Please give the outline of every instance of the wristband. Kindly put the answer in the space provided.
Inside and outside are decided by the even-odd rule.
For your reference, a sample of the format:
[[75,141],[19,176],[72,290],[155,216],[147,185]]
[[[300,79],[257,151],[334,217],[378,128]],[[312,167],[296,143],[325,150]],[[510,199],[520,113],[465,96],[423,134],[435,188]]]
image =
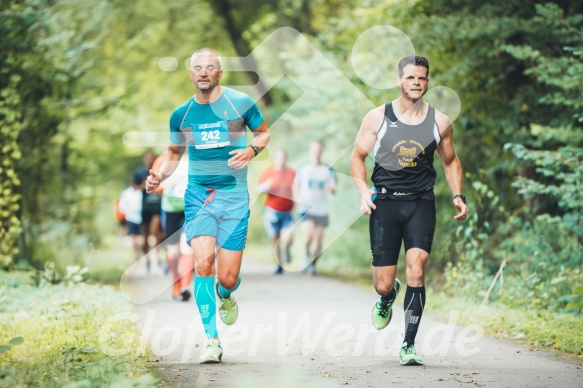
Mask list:
[[465,205],[466,204],[467,204],[466,200],[466,196],[462,194],[455,194],[453,197],[454,201],[457,198],[461,198]]
[[254,151],[256,157],[260,151],[258,147],[255,145],[254,144],[250,144],[249,147],[251,147]]

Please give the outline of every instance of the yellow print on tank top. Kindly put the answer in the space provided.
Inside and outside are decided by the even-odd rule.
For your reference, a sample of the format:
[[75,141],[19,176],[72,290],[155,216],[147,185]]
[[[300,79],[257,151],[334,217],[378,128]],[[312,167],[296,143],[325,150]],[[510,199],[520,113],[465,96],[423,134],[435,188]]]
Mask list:
[[425,154],[425,150],[422,144],[417,141],[413,140],[401,140],[394,145],[391,150],[394,156],[397,160],[398,165],[405,168],[412,168],[417,166],[417,161],[419,154]]

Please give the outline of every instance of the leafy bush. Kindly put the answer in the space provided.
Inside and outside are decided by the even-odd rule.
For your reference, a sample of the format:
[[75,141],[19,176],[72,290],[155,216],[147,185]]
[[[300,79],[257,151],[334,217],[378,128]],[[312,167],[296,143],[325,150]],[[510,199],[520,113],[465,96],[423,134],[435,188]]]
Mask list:
[[[489,300],[499,301],[513,308],[531,308],[578,314],[583,314],[583,275],[579,263],[580,246],[577,237],[568,232],[568,228],[559,217],[539,216],[531,223],[522,221],[519,217],[512,217],[505,228],[499,228],[496,232],[507,236],[498,247],[492,246],[488,247],[486,238],[475,228],[479,221],[478,215],[472,215],[467,226],[459,228],[464,234],[464,239],[460,246],[460,261],[448,263],[444,272],[445,282],[442,290],[448,295],[455,295],[461,292],[476,302],[481,301],[491,283],[500,263],[505,259],[507,263],[489,296]],[[487,262],[486,258],[499,260]]]
[[72,285],[76,283],[80,283],[84,281],[83,275],[85,275],[89,270],[85,267],[81,268],[80,266],[67,266],[64,274],[60,273],[53,262],[47,262],[43,271],[38,270],[33,272],[32,277],[36,286],[41,287],[47,285],[53,285],[61,283]]
[[577,257],[580,253],[579,243],[577,237],[568,232],[568,228],[559,217],[551,217],[547,215],[542,215],[535,218],[533,223],[521,224],[519,220],[514,220],[510,222],[521,227],[500,246],[499,253],[509,257],[508,274],[508,284],[505,284],[500,300],[512,306],[525,306],[577,314],[583,313],[583,275]]
[[466,221],[458,226],[456,230],[456,241],[454,249],[456,259],[447,263],[444,270],[444,278],[443,291],[450,296],[461,291],[471,298],[478,298],[487,289],[490,278],[497,270],[500,263],[493,249],[498,243],[499,235],[495,233],[492,226],[498,224],[504,216],[504,208],[500,203],[500,197],[486,184],[476,179],[468,191],[470,212]]
[[[482,300],[503,260],[507,263],[488,298],[502,302],[514,308],[533,308],[579,314],[583,313],[583,277],[580,266],[583,255],[578,235],[572,232],[572,225],[564,221],[565,217],[555,217],[545,214],[533,217],[528,213],[510,217],[506,214],[499,197],[484,182],[474,181],[472,185],[472,211],[466,222],[458,227],[456,234],[459,240],[455,247],[457,260],[451,261],[445,266],[443,290],[448,296],[462,293],[477,302]],[[574,211],[570,206],[570,214]]]

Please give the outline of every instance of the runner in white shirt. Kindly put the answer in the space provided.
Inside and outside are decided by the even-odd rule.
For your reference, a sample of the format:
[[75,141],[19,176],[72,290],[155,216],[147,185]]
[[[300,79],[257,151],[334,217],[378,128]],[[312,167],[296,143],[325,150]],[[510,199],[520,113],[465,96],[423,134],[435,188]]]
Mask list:
[[172,295],[175,300],[189,301],[191,295],[188,283],[184,284],[181,280],[183,274],[179,272],[181,255],[180,248],[180,241],[185,219],[184,206],[184,197],[188,182],[188,154],[185,152],[178,163],[175,171],[171,176],[161,183],[162,190],[163,188],[161,207],[165,214],[164,227],[166,238],[165,242],[166,246],[168,265],[173,278],[173,288]]
[[143,243],[142,238],[141,226],[142,220],[142,206],[143,186],[144,182],[142,178],[139,174],[135,174],[132,178],[132,185],[124,190],[121,195],[118,205],[118,209],[124,214],[127,222],[128,232],[131,238],[131,242],[135,260],[139,260]]
[[328,194],[335,194],[337,186],[335,175],[331,168],[321,162],[321,157],[323,149],[323,145],[318,141],[313,141],[310,145],[309,151],[310,155],[310,163],[300,167],[297,171],[294,183],[294,196],[296,199],[298,212],[302,221],[302,230],[304,235],[305,257],[305,271],[311,275],[315,275],[315,267],[316,261],[321,253],[324,231],[329,223],[329,217]]

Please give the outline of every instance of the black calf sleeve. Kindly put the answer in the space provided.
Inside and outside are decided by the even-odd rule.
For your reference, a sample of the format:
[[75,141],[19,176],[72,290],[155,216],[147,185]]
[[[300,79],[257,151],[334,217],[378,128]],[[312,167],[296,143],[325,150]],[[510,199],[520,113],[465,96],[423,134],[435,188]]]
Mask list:
[[412,345],[415,343],[415,339],[425,304],[426,298],[425,286],[419,287],[415,287],[407,286],[404,302],[405,318],[406,331],[405,334],[405,341],[408,345]]

